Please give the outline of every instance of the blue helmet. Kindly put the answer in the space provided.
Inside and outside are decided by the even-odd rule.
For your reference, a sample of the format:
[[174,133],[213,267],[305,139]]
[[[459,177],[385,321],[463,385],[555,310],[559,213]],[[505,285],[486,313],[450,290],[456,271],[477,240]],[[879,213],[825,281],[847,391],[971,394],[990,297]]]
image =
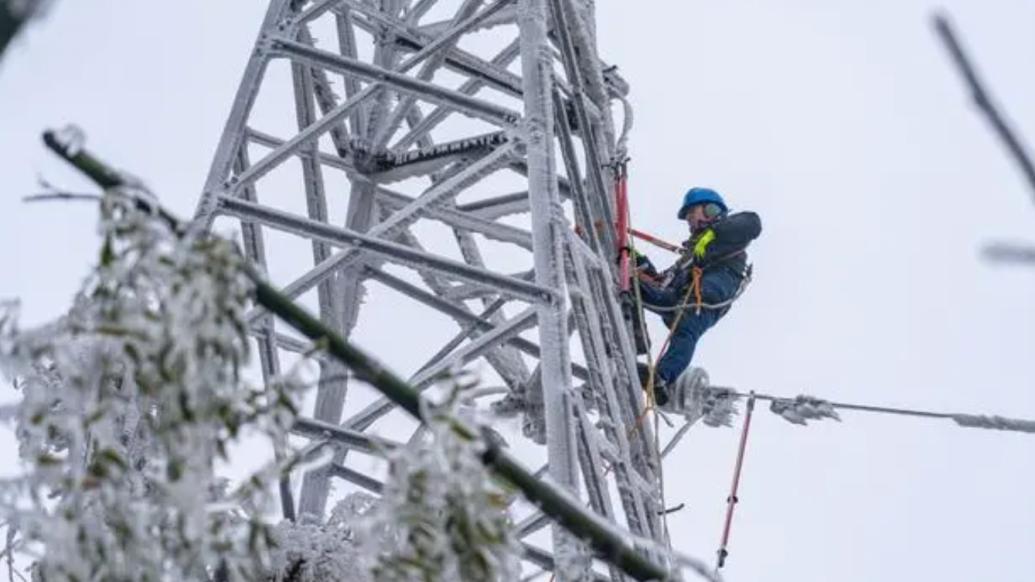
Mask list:
[[702,204],[713,203],[720,207],[723,213],[728,212],[728,208],[725,202],[718,192],[712,189],[703,187],[694,187],[687,191],[683,199],[682,205],[679,210],[677,215],[680,220],[684,220],[691,207]]

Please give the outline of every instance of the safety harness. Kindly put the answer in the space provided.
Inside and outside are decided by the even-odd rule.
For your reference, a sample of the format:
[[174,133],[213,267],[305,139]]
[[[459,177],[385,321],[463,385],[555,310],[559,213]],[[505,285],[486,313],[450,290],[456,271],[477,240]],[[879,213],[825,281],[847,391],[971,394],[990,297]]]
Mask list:
[[[703,302],[702,279],[706,269],[694,264],[691,257],[688,261],[688,265],[677,263],[668,277],[662,281],[661,286],[667,286],[673,283],[679,270],[689,268],[690,283],[687,298],[679,304],[674,306],[662,306],[643,301],[643,305],[655,312],[672,312],[684,310],[692,304],[688,300],[692,295],[695,313],[700,313],[701,309],[716,310],[727,310],[743,293],[752,281],[753,269],[752,264],[747,264],[741,272],[735,274],[741,279],[737,289],[729,299],[718,303],[709,304]],[[647,241],[664,249],[687,255],[684,249],[663,241],[659,245],[655,239]],[[719,258],[714,262],[713,267],[721,267],[722,263],[739,255],[745,254],[745,250],[739,250]],[[639,231],[629,233],[640,238]]]
[[[657,364],[667,350],[680,321],[684,317],[692,299],[695,313],[699,314],[702,309],[717,310],[727,310],[740,296],[751,281],[752,268],[749,263],[740,274],[740,283],[735,293],[727,300],[714,304],[704,303],[702,281],[706,269],[694,263],[694,256],[690,250],[673,244],[631,227],[627,184],[628,176],[627,159],[621,159],[613,165],[615,205],[616,214],[615,235],[619,276],[619,290],[624,305],[634,309],[635,316],[632,320],[643,340],[646,352],[650,353],[650,340],[648,336],[643,313],[645,306],[656,312],[667,311],[678,311],[655,361],[648,358],[647,401],[645,408],[638,417],[627,438],[631,437],[651,410],[657,411],[654,387]],[[645,303],[640,292],[640,277],[633,278],[630,259],[636,253],[633,241],[634,237],[674,253],[682,255],[672,269],[674,275],[677,269],[689,268],[690,283],[679,305],[666,307]],[[662,415],[655,413],[654,418],[654,446],[660,457],[660,433],[658,423]],[[720,257],[710,267],[721,267],[723,263],[746,251],[742,250]],[[720,563],[724,561],[726,541],[729,535],[727,526],[720,552]],[[667,532],[667,515],[672,511],[679,510],[680,506],[670,511],[666,510],[659,512]],[[664,497],[664,479],[659,465],[659,486]],[[739,479],[740,458],[733,492]],[[727,521],[732,518],[732,507]]]

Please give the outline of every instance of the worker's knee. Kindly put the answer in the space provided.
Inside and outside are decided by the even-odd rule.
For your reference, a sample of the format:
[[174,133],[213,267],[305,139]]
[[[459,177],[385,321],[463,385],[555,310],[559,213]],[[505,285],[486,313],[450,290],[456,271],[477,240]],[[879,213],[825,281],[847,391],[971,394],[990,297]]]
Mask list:
[[713,325],[717,319],[716,315],[708,310],[703,310],[699,313],[690,312],[684,315],[683,319],[677,328],[674,332],[675,335],[697,339],[708,329]]

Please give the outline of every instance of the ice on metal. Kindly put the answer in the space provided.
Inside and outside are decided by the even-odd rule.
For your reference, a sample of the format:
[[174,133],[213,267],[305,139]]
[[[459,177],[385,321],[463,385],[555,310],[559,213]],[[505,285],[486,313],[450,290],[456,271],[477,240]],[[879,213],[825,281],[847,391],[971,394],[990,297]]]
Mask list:
[[777,398],[772,400],[770,404],[770,410],[793,424],[804,425],[811,420],[832,419],[840,422],[840,418],[834,407],[830,402],[817,398],[805,395],[800,395],[792,399],[788,398]]

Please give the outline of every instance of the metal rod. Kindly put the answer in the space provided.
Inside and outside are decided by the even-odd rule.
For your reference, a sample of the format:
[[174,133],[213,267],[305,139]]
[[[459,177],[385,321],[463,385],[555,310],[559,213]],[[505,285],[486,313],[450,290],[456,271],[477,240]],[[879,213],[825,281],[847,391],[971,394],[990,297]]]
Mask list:
[[745,418],[739,443],[731,488],[727,503],[727,509],[718,554],[716,570],[720,569],[724,566],[728,553],[727,549],[731,531],[731,525],[735,507],[739,500],[737,496],[750,427],[755,401],[755,396],[753,392],[747,401]]

